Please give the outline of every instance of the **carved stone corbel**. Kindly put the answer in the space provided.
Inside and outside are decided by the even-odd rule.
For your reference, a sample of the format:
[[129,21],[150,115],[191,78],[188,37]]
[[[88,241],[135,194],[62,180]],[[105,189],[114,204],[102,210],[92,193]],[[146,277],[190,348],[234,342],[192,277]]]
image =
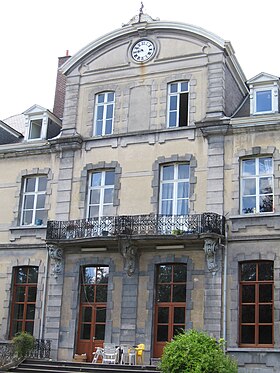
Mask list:
[[55,278],[56,278],[62,273],[63,267],[63,251],[60,247],[53,245],[47,245],[49,256],[51,260],[52,273],[54,277]]
[[216,251],[218,247],[218,245],[217,240],[209,238],[206,238],[204,242],[204,250],[206,257],[207,265],[209,272],[211,272],[214,276],[218,270],[218,266],[216,262]]
[[136,267],[138,256],[138,247],[134,244],[128,239],[126,240],[121,240],[120,245],[120,252],[124,259],[124,269],[128,276],[132,276],[134,274]]

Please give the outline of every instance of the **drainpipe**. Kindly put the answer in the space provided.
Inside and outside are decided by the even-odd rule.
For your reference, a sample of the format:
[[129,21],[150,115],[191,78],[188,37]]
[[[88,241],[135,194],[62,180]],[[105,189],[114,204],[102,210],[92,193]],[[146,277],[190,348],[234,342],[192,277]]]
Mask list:
[[223,283],[223,297],[224,301],[223,308],[223,338],[226,342],[227,335],[226,331],[227,323],[227,275],[228,265],[227,261],[228,251],[228,225],[226,225],[225,234],[225,245],[223,245],[224,249],[224,264]]
[[48,281],[49,265],[49,256],[48,249],[47,247],[46,264],[45,277],[43,295],[42,306],[41,319],[39,335],[39,339],[43,339],[44,328],[45,318],[46,298],[47,296],[47,285]]

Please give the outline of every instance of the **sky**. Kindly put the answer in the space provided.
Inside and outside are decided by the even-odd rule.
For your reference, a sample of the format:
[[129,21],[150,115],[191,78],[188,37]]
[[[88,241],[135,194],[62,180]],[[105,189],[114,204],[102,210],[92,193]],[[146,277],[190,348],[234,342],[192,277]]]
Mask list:
[[[0,0],[0,120],[21,113],[35,104],[40,105],[52,111],[54,97],[58,57],[64,56],[67,49],[72,56],[85,46],[101,36],[119,28],[139,12],[141,1],[137,0],[28,0]],[[143,12],[162,21],[171,21],[182,22],[203,28],[232,43],[237,58],[248,80],[261,72],[266,72],[280,77],[279,19],[280,7],[280,0],[269,0],[267,4],[260,0],[237,0],[233,1],[221,0],[174,0],[170,1],[156,0],[143,0],[144,7]]]

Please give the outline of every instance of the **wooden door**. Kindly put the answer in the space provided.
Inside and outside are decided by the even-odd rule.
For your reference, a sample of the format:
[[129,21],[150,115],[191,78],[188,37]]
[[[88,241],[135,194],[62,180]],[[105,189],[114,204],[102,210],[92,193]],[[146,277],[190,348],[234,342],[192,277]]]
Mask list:
[[87,361],[92,361],[93,353],[97,347],[103,347],[104,340],[105,336],[106,318],[107,289],[108,277],[108,267],[98,267],[93,266],[89,267],[83,267],[81,273],[81,290],[80,303],[79,322],[77,346],[76,353],[81,354],[87,353]]
[[157,267],[156,288],[155,315],[154,344],[153,355],[157,358],[161,357],[166,342],[170,341],[174,335],[185,329],[186,321],[186,286],[187,268],[185,264],[164,264]]

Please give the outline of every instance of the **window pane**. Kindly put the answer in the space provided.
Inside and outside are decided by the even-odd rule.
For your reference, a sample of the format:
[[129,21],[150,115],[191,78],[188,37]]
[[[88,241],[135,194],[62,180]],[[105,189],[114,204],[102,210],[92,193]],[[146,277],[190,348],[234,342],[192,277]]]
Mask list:
[[263,175],[264,174],[272,174],[272,158],[259,158],[259,174]]
[[169,85],[170,89],[170,93],[173,93],[178,92],[178,83],[173,83]]
[[166,215],[172,215],[173,205],[173,201],[171,200],[169,201],[163,201],[162,203],[161,210],[161,214]]
[[272,91],[270,90],[266,90],[264,91],[260,91],[256,92],[256,111],[258,112],[271,111],[272,109]]
[[255,167],[255,159],[249,159],[247,160],[243,160],[242,163],[242,175],[245,176],[254,176],[256,174]]
[[34,320],[35,312],[35,304],[27,304],[26,319],[33,320]]
[[178,200],[177,203],[177,215],[184,215],[188,213],[188,200]]
[[106,120],[105,133],[106,134],[108,135],[112,133],[112,120],[110,119],[111,120]]
[[169,115],[169,127],[176,127],[177,117],[177,112],[173,111],[174,112],[170,112]]
[[174,165],[169,165],[171,166],[164,166],[162,169],[162,179],[165,180],[173,180],[174,178]]
[[178,167],[178,178],[181,179],[188,179],[189,177],[189,164],[179,164]]
[[33,209],[34,205],[34,195],[26,195],[24,199],[24,209]]
[[260,284],[259,287],[259,302],[263,303],[272,302],[273,300],[273,289],[272,284]]
[[81,324],[81,339],[89,340],[90,338],[91,324]]
[[157,340],[158,342],[162,341],[163,342],[168,340],[168,326],[166,325],[158,325],[157,328]]
[[25,287],[23,286],[17,286],[15,292],[15,301],[18,302],[24,302],[25,298]]
[[106,284],[108,283],[109,269],[108,267],[99,267],[101,268],[97,268],[97,275],[96,273],[97,279],[97,284]]
[[158,283],[167,283],[171,282],[172,277],[172,267],[169,265],[162,265],[159,267],[158,278]]
[[113,105],[111,104],[109,105],[107,105],[107,109],[106,116],[107,119],[111,119],[113,116]]
[[101,174],[102,176],[101,172],[94,172],[96,173],[92,173],[91,180],[91,186],[93,187],[102,185],[101,184]]
[[185,323],[185,308],[183,307],[175,307],[174,310],[174,318],[173,322],[179,324],[177,323],[183,324],[181,323]]
[[108,102],[110,102],[114,101],[114,92],[109,92],[108,95]]
[[17,334],[17,333],[22,331],[22,321],[14,321],[13,323],[12,330],[12,334],[13,336]]
[[256,263],[242,263],[241,266],[241,281],[256,281]]
[[272,336],[272,326],[259,325],[259,343],[262,344],[271,344],[273,343]]
[[180,285],[174,285],[173,288],[173,297],[172,301],[175,302],[185,302],[186,300],[186,285],[184,284]]
[[104,203],[113,203],[113,192],[114,192],[113,188],[109,188],[111,189],[105,189],[104,192]]
[[91,303],[94,302],[94,287],[92,286],[84,286],[81,293],[81,302],[87,302]]
[[182,82],[181,85],[181,91],[186,91],[184,92],[188,91],[188,82]]
[[105,338],[105,324],[96,324],[95,327],[95,339],[98,340],[104,340]]
[[171,96],[170,99],[170,110],[176,110],[177,108],[177,98],[178,100],[177,96]]
[[96,311],[96,322],[106,322],[106,308],[97,308]]
[[97,286],[96,289],[96,302],[106,302],[107,300],[107,286]]
[[30,302],[36,302],[36,300],[37,288],[32,286],[33,287],[28,287],[28,296],[27,301]]
[[158,310],[158,323],[168,323],[169,319],[169,308],[167,307],[159,307]]
[[189,184],[186,182],[179,182],[178,185],[178,198],[188,198]]
[[34,323],[33,321],[31,322],[29,321],[25,323],[25,331],[30,334],[31,334],[32,336],[34,327]]
[[38,186],[38,191],[46,191],[47,183],[47,177],[39,177]]
[[247,179],[243,180],[242,187],[242,193],[244,196],[249,195],[256,195],[256,182],[255,178],[253,179]]
[[184,265],[176,264],[178,265],[174,265],[174,270],[173,281],[176,282],[186,282],[187,271],[187,267],[188,266]]
[[163,184],[162,187],[162,199],[172,199],[173,195],[173,190],[174,184],[172,183],[166,183],[168,184]]
[[259,308],[259,323],[272,323],[272,305],[260,305]]
[[273,262],[260,262],[258,265],[258,280],[261,281],[269,280],[273,280],[274,276],[273,266]]
[[260,194],[267,194],[272,193],[272,181],[273,181],[271,177],[268,177],[264,178],[260,178],[259,182],[259,186]]
[[171,286],[169,285],[160,285],[158,286],[157,297],[157,302],[170,302],[171,300]]
[[99,206],[91,206],[89,209],[89,215],[88,217],[90,218],[99,216]]
[[91,322],[92,316],[92,307],[83,307],[82,310],[82,322]]
[[37,204],[36,208],[38,209],[40,208],[44,208],[45,206],[45,194],[41,194],[37,196]]
[[242,308],[241,322],[244,323],[255,323],[255,307],[254,305],[250,306],[246,305],[243,305]]
[[263,196],[261,197],[260,198],[260,212],[272,212],[273,210],[273,197],[271,196]]
[[99,204],[100,202],[100,191],[99,189],[95,189],[90,191],[90,199],[89,203],[92,204]]
[[104,107],[102,106],[98,106],[97,109],[97,121],[102,121],[103,119],[104,111]]
[[180,334],[184,332],[184,325],[175,325],[173,328],[173,336]]
[[38,277],[38,267],[28,267],[28,278],[27,276],[28,283],[37,283]]
[[256,211],[256,198],[254,197],[244,197],[243,199],[242,197],[242,202],[243,210],[242,208],[243,213],[247,214],[248,213],[255,213]]
[[255,303],[255,285],[243,285],[242,288],[242,302],[245,303]]
[[88,284],[94,284],[96,280],[96,267],[85,267],[84,270],[85,271],[81,273],[83,274],[82,282]]
[[16,270],[16,283],[26,283],[27,281],[27,267],[18,267]]
[[254,326],[243,325],[241,328],[241,343],[248,344],[254,344],[255,342],[255,326],[253,325]]
[[98,102],[99,103],[103,103],[105,100],[105,94],[98,94],[97,98]]
[[14,313],[14,319],[23,319],[24,309],[24,304],[15,304]]
[[96,120],[96,124],[95,135],[99,136],[102,135],[102,128],[103,122],[102,120],[98,120],[97,122]]
[[105,174],[105,185],[114,185],[115,179],[114,181],[115,177],[115,172],[113,171],[106,171]]

